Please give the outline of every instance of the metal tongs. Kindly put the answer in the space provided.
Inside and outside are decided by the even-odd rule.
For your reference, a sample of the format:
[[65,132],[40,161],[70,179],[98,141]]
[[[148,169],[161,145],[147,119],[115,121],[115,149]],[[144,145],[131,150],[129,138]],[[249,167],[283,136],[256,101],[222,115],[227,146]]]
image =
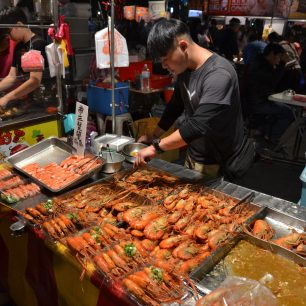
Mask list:
[[[73,172],[78,174],[86,173],[87,171],[96,161],[97,160],[101,158],[101,152],[99,152],[98,156],[94,156],[90,159],[84,163],[72,169]],[[78,170],[83,168],[86,164],[87,165],[85,169],[80,173],[79,172]]]
[[230,208],[229,213],[232,213],[239,205],[244,204],[250,203],[254,198],[255,196],[255,192],[251,191],[253,192],[251,192],[245,196]]
[[137,171],[140,169],[137,167],[132,168],[130,171],[128,171],[125,173],[119,178],[117,179],[120,181],[125,181],[132,175]]

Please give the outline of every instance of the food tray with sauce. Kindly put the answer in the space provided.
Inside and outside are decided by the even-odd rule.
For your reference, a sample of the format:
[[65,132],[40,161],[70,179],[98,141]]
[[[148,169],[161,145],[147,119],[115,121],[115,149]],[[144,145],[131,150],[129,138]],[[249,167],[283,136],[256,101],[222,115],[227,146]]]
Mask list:
[[[241,234],[230,241],[230,242],[219,248],[208,257],[202,263],[191,275],[191,279],[196,282],[197,285],[200,292],[207,293],[217,288],[228,275],[235,275],[259,280],[271,273],[273,277],[277,275],[269,269],[275,261],[275,256],[269,264],[264,260],[259,260],[256,266],[252,260],[257,258],[255,252],[246,249],[247,254],[240,254],[241,261],[243,269],[238,272],[234,270],[239,267],[239,259],[232,257],[231,265],[228,264],[233,252],[237,252],[237,250],[241,250],[239,243],[248,243],[252,248],[255,247],[264,253],[263,258],[278,255],[282,258],[278,259],[283,263],[275,270],[279,271],[284,269],[279,269],[280,266],[284,266],[283,260],[289,260],[289,264],[296,263],[297,273],[299,273],[300,269],[304,269],[304,271],[301,270],[302,279],[304,279],[304,275],[306,266],[306,260],[284,248],[245,234]],[[285,278],[284,283],[288,279],[288,275],[283,275]],[[277,289],[274,293],[277,295]],[[265,285],[269,287],[269,283]],[[284,290],[282,287],[280,290]]]
[[295,231],[301,233],[306,231],[306,221],[289,215],[279,211],[266,207],[257,213],[248,220],[248,226],[256,220],[260,219],[266,221],[274,231],[275,233],[273,238],[276,239],[290,234]]
[[[73,147],[70,146],[56,137],[50,137],[30,147],[7,158],[6,160],[13,165],[13,167],[22,173],[31,178],[31,179],[45,188],[55,193],[64,191],[76,185],[85,180],[91,176],[95,173],[101,170],[103,165],[103,161],[104,160],[100,159],[101,162],[95,168],[88,171],[80,175],[75,179],[64,185],[58,188],[54,188],[41,181],[23,169],[25,167],[31,164],[37,164],[41,167],[54,163],[58,165],[67,158],[72,156],[75,151]],[[92,154],[88,157],[94,157]]]

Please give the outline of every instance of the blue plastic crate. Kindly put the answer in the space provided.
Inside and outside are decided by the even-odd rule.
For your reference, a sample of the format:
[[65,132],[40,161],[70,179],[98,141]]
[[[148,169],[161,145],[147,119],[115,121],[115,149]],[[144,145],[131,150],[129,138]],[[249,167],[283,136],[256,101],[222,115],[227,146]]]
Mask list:
[[301,175],[300,174],[300,179],[302,182],[302,187],[300,203],[301,206],[305,206],[306,208],[306,167],[305,167]]
[[[108,115],[108,116],[112,115],[111,94],[111,88],[105,88],[96,86],[92,84],[88,84],[87,99],[89,110],[94,112],[98,112],[104,115]],[[116,110],[115,114],[118,115],[123,114],[128,112],[128,103],[129,87],[129,83],[125,82],[120,82],[115,84],[115,98]]]

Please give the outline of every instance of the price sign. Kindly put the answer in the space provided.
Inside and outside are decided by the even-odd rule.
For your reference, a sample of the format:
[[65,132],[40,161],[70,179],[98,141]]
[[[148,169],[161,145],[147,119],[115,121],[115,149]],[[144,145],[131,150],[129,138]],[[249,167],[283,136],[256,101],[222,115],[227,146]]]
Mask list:
[[76,105],[76,109],[75,113],[76,115],[74,132],[73,139],[73,146],[76,150],[77,151],[77,155],[84,155],[85,150],[86,146],[86,132],[87,128],[88,110],[88,106],[85,105],[77,101]]

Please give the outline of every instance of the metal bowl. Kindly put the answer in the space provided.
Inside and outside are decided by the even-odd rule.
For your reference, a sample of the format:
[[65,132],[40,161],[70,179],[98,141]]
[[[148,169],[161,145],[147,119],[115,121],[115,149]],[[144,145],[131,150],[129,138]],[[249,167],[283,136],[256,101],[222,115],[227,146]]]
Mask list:
[[124,147],[122,153],[123,153],[125,157],[128,162],[134,163],[136,158],[135,158],[138,152],[142,149],[146,148],[147,146],[146,144],[140,143],[131,143],[133,144],[128,144],[125,146]]
[[102,172],[109,174],[117,172],[122,168],[123,161],[125,160],[125,157],[122,155],[118,153],[114,152],[110,152],[106,151],[104,152],[102,151],[100,156],[105,160],[105,164],[103,165]]

